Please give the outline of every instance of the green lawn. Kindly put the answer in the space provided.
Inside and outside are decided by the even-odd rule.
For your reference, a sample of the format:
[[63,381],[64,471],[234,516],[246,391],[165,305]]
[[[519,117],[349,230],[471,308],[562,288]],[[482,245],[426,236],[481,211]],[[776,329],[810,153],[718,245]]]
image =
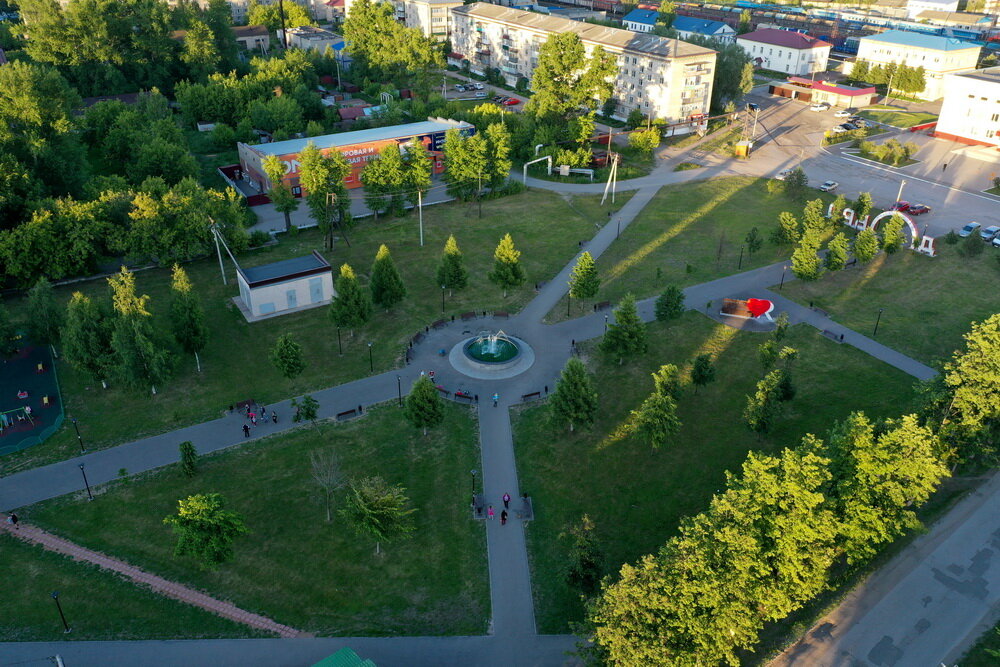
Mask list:
[[[91,503],[69,496],[25,509],[24,518],[89,547],[111,554],[169,579],[180,581],[296,628],[321,635],[468,635],[485,633],[489,607],[484,536],[480,524],[471,519],[468,509],[468,472],[480,462],[475,422],[469,408],[448,404],[445,423],[424,437],[404,420],[396,405],[388,404],[371,410],[367,417],[347,424],[321,423],[204,459],[197,477],[185,478],[177,465],[121,485],[112,485]],[[347,478],[379,475],[391,483],[404,485],[415,509],[416,530],[410,539],[382,545],[383,554],[376,557],[374,540],[356,534],[339,515],[328,525],[318,489],[311,480],[310,452],[335,449]],[[236,542],[234,560],[213,572],[199,570],[191,560],[172,557],[173,534],[162,518],[177,511],[177,499],[201,492],[221,492],[229,508],[242,513],[252,533]]]
[[[516,311],[534,296],[534,283],[550,279],[578,250],[577,241],[593,236],[596,224],[606,224],[607,215],[596,196],[565,198],[544,191],[529,191],[521,195],[483,202],[481,220],[475,203],[450,203],[427,208],[424,213],[425,246],[420,248],[416,216],[360,222],[350,233],[351,247],[339,242],[334,252],[323,252],[336,268],[349,261],[365,281],[380,242],[388,244],[410,294],[389,313],[377,309],[373,320],[353,335],[342,331],[343,357],[339,353],[337,330],[331,325],[326,307],[248,324],[229,299],[239,293],[227,259],[228,287],[221,284],[217,260],[212,256],[185,266],[205,306],[211,339],[202,355],[203,372],[198,374],[192,357],[178,356],[175,375],[155,395],[113,387],[107,391],[89,377],[60,362],[59,374],[68,414],[78,419],[87,448],[98,449],[217,417],[225,406],[250,397],[268,403],[369,375],[368,341],[372,341],[376,373],[399,365],[406,342],[413,333],[441,317],[441,291],[436,280],[437,265],[448,233],[456,235],[470,273],[469,287],[446,297],[446,315],[485,310]],[[512,234],[528,276],[525,286],[503,298],[502,291],[487,280],[497,242],[506,231]],[[71,457],[79,450],[69,425],[45,443],[0,459],[0,474]],[[247,267],[305,254],[323,245],[316,230],[281,236],[280,245],[246,253],[239,261]],[[267,357],[278,335],[289,333],[305,347],[306,370],[295,380],[283,379]],[[169,270],[157,269],[137,273],[138,290],[150,296],[150,307],[163,331],[168,332]],[[108,292],[106,280],[95,280],[59,288],[56,297],[67,301],[74,290],[101,297]],[[10,299],[6,303],[16,317],[25,317],[24,302]]]
[[[3,603],[0,607],[0,637],[7,641],[118,640],[153,639],[190,639],[220,637],[259,637],[270,636],[202,610],[161,596],[111,573],[26,543],[5,534],[0,534],[0,575],[3,581]],[[61,605],[73,632],[65,635],[55,602],[50,595],[55,591],[59,592]]]
[[[562,581],[569,550],[568,541],[558,536],[587,513],[596,524],[596,535],[606,558],[605,573],[616,574],[622,564],[654,551],[674,532],[681,518],[706,510],[711,496],[724,486],[724,471],[737,471],[749,450],[773,451],[796,444],[807,431],[822,436],[834,423],[856,409],[877,416],[897,415],[912,403],[912,379],[854,349],[825,340],[813,329],[802,325],[792,328],[786,341],[801,352],[792,372],[798,394],[787,406],[774,432],[760,440],[744,426],[741,416],[746,396],[762,375],[755,348],[765,339],[762,335],[741,333],[690,311],[674,324],[649,325],[650,351],[641,358],[622,367],[599,356],[589,360],[600,394],[599,418],[592,430],[568,436],[563,425],[551,425],[547,406],[530,408],[517,415],[514,426],[520,479],[533,496],[538,518],[529,526],[528,535],[540,632],[565,632],[568,622],[580,619],[583,612],[578,598]],[[653,387],[648,374],[666,362],[686,367],[695,355],[710,352],[716,357],[717,381],[695,394],[689,387],[678,408],[683,425],[675,446],[658,452],[630,437],[616,435],[631,410],[637,407]]]
[[827,275],[813,283],[785,283],[782,294],[803,304],[813,303],[828,312],[833,319],[865,335],[872,334],[879,309],[884,309],[879,323],[878,340],[929,365],[945,360],[963,344],[962,335],[968,331],[972,322],[981,320],[1000,311],[1000,294],[988,287],[1000,269],[994,249],[987,246],[979,257],[967,258],[959,255],[956,247],[938,240],[938,257],[931,258],[910,251],[901,251],[892,256],[880,255],[869,264]]
[[[980,640],[963,658],[960,662],[962,667],[995,667],[1000,659],[1000,623],[984,635]],[[993,654],[987,653],[992,650]]]
[[996,186],[989,189],[985,191],[986,193],[995,195],[1000,196],[1000,186]]
[[[656,295],[668,284],[689,286],[787,259],[791,251],[787,246],[775,246],[766,240],[777,224],[778,213],[789,210],[799,216],[805,203],[781,193],[770,195],[766,187],[767,178],[733,177],[664,187],[596,262],[603,282],[597,300],[616,302],[629,291],[639,298]],[[764,246],[752,256],[744,249],[741,266],[740,257],[745,238],[754,226],[764,240]],[[547,316],[554,322],[566,317],[565,297]],[[828,195],[813,191],[808,196],[833,199]]]
[[900,128],[906,128],[934,121],[939,117],[936,114],[918,111],[914,112],[899,110],[886,109],[882,110],[868,108],[859,112],[858,115],[866,119]]

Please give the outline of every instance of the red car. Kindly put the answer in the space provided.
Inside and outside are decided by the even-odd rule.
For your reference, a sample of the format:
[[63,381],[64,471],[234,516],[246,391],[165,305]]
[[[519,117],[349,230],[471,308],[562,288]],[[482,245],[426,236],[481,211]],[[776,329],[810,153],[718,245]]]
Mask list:
[[502,103],[505,105],[511,106],[516,105],[521,101],[515,98],[510,98],[506,100]]
[[910,204],[905,201],[898,201],[890,207],[890,210],[893,210],[901,212],[906,212],[910,210]]
[[912,204],[907,210],[908,213],[912,215],[919,215],[931,212],[931,207],[925,205],[919,204]]

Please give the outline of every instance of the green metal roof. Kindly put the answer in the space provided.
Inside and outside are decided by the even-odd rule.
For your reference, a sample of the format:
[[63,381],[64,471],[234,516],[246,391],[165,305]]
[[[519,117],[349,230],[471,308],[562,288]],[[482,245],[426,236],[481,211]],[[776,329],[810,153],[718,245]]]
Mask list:
[[370,660],[360,658],[352,649],[345,647],[334,654],[314,664],[312,667],[377,667],[375,663]]

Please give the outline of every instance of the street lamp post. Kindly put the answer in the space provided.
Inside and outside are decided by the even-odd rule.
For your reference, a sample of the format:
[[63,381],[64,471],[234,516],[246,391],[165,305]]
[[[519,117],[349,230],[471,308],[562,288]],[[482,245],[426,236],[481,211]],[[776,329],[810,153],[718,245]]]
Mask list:
[[77,436],[81,452],[82,453],[86,453],[87,449],[86,451],[78,426],[77,418],[72,418],[72,422]]
[[872,336],[875,337],[877,334],[878,326],[879,328],[880,319],[884,309],[883,308],[879,308],[879,309],[876,322],[874,327]]
[[446,287],[445,285],[441,285],[441,312],[444,313],[445,311],[445,293]]
[[901,200],[903,189],[906,183],[905,179],[903,179],[900,183],[899,189],[898,189],[896,201],[901,201]]
[[59,601],[59,591],[52,591],[51,596],[55,601],[64,629],[64,633],[70,633],[71,629],[67,622]]
[[401,376],[397,374],[397,384],[398,396],[398,400],[399,408],[403,406],[401,391]]
[[738,266],[738,270],[741,270],[743,256],[744,254],[744,245],[741,245],[741,249],[739,259]]
[[779,290],[783,289],[783,284],[785,277],[785,273],[787,269],[787,266],[783,266],[783,269],[779,286]]
[[93,501],[94,499],[85,471],[85,466],[83,463],[79,463],[79,468],[81,471],[87,492],[89,501]]
[[605,322],[604,323],[604,332],[606,335],[608,328],[608,324],[609,316],[606,314],[604,317]]
[[472,468],[471,473],[472,487],[472,493],[474,497],[476,490],[476,480],[477,470]]
[[370,370],[373,374],[374,370],[373,361],[372,346],[372,342],[368,342],[369,355],[370,365]]
[[339,355],[342,356],[343,354],[342,346],[341,331],[340,327],[337,327],[337,333],[338,343]]

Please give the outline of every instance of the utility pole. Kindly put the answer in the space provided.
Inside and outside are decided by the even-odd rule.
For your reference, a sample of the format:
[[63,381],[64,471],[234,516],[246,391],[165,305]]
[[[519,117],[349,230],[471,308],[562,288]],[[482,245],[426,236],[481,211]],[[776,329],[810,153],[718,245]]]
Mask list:
[[[418,189],[418,216],[419,226],[420,246],[423,247],[424,245],[424,237],[422,219],[422,191]],[[481,212],[480,215],[481,218]]]
[[216,224],[213,219],[209,216],[210,224],[210,229],[212,233],[216,249],[220,267],[220,273],[221,273],[224,286],[227,285],[227,281],[219,242],[219,233]]
[[897,194],[896,202],[901,201],[901,197],[902,195],[903,189],[906,183],[905,179],[902,179]]
[[279,0],[279,12],[281,27],[283,47],[286,51],[288,47],[287,32],[285,22],[285,15],[283,7],[283,0]]

